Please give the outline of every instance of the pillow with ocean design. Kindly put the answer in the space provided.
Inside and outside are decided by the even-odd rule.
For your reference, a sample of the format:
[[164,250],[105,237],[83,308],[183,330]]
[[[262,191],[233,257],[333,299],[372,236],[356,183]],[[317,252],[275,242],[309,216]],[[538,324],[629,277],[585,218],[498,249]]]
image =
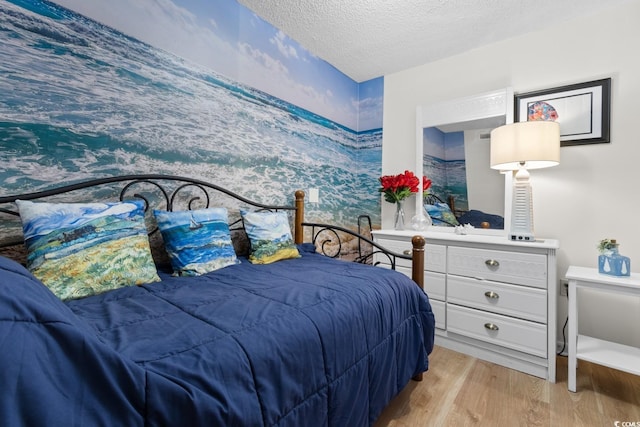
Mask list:
[[286,212],[253,212],[241,210],[241,214],[244,224],[245,229],[249,238],[251,246],[249,257],[249,261],[254,264],[269,264],[281,260],[301,257],[293,240],[288,218]]
[[27,268],[39,279],[60,299],[66,300],[84,297],[123,287],[160,281],[151,253],[144,217],[144,202],[140,200],[123,202],[99,203],[51,203],[16,200],[22,222],[27,250]]
[[197,276],[231,265],[240,263],[236,256],[232,242],[228,222],[228,216],[226,208],[208,208],[199,210],[170,212],[155,210],[154,214],[165,244],[165,248],[170,258],[174,275],[187,276]]
[[442,225],[454,227],[460,225],[457,219],[453,213],[450,208],[446,203],[439,202],[433,205],[429,204],[424,205],[425,210],[432,219],[434,225]]

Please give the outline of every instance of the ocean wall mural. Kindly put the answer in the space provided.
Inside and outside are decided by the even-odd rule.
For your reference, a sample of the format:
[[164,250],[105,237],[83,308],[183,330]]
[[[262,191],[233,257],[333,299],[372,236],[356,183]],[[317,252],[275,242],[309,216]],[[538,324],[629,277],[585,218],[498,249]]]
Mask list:
[[0,193],[11,194],[47,189],[53,184],[114,175],[140,173],[164,173],[189,176],[214,182],[264,202],[289,203],[296,189],[319,188],[321,203],[307,205],[307,219],[353,226],[359,214],[371,214],[374,224],[379,224],[380,198],[377,191],[381,165],[383,78],[358,84],[309,52],[233,0],[205,1],[180,0],[157,2],[138,0],[91,1],[61,0],[54,3],[35,0],[0,0],[0,149]]

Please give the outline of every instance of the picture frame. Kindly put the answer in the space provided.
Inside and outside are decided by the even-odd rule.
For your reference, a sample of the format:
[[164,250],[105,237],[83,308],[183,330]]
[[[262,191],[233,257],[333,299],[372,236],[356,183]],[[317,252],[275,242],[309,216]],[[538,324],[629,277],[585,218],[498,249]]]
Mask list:
[[607,78],[583,83],[573,84],[555,88],[524,93],[515,95],[515,121],[550,120],[557,121],[560,125],[560,134],[561,146],[594,144],[610,142],[610,112],[611,78]]

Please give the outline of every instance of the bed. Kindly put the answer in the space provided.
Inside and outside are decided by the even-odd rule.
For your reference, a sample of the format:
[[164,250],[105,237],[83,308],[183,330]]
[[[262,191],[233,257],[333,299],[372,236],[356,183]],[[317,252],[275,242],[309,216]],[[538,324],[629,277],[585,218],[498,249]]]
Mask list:
[[[26,236],[6,238],[0,264],[0,425],[131,426],[361,426],[373,424],[388,402],[413,378],[418,380],[427,368],[434,337],[434,320],[428,298],[420,287],[422,274],[416,272],[414,281],[399,272],[369,265],[374,253],[385,253],[392,263],[406,255],[391,252],[347,229],[304,221],[304,192],[298,191],[293,205],[275,206],[254,202],[216,185],[191,178],[156,175],[134,175],[93,180],[36,193],[0,197],[3,235],[8,236],[17,224]],[[56,286],[46,285],[22,264],[39,267],[47,258],[33,249],[34,239],[25,223],[25,202],[65,204],[98,199],[114,200],[114,206],[131,200],[143,207],[145,229],[158,280],[99,291],[87,296],[60,298]],[[229,204],[227,224],[237,258],[226,266],[198,274],[188,268],[177,276],[170,246],[171,235],[163,227],[160,213],[206,211],[223,203]],[[255,254],[249,214],[283,212],[294,219],[291,232],[298,255],[263,264],[250,261]],[[96,238],[100,227],[93,223],[73,232],[56,228],[57,248]],[[363,239],[372,248],[369,254],[358,254],[356,263],[336,259],[343,248],[342,237]],[[415,271],[422,272],[424,239],[415,237],[412,257]],[[205,221],[192,215],[188,228],[201,230]],[[239,209],[239,220],[230,214]]]

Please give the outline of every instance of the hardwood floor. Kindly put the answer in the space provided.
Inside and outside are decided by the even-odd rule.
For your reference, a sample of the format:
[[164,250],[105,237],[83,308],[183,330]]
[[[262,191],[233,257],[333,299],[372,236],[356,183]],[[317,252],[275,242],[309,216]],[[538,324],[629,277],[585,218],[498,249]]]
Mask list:
[[430,370],[424,374],[424,379],[420,382],[411,381],[399,395],[392,401],[381,415],[373,427],[451,426],[616,426],[615,421],[635,423],[627,426],[640,426],[640,377],[579,360],[577,376],[577,393],[567,391],[567,357],[557,357],[557,380],[555,384],[535,377],[436,346],[430,357]]

